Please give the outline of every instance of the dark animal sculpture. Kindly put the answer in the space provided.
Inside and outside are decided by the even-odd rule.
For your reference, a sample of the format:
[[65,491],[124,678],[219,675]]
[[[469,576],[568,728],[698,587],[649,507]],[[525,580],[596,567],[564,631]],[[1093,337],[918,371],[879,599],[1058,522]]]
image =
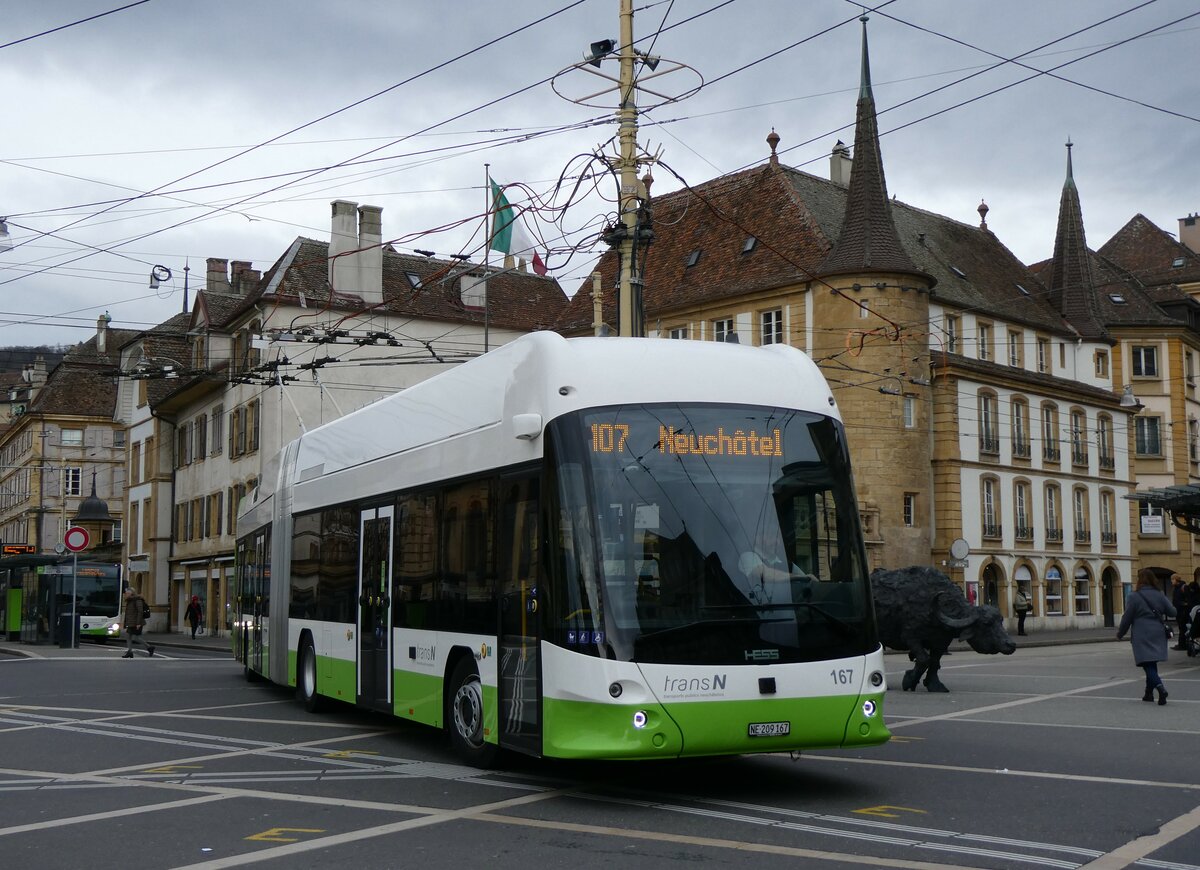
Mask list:
[[961,638],[978,653],[1010,655],[1017,649],[1004,627],[1002,618],[996,607],[970,605],[960,588],[945,575],[935,569],[921,565],[895,570],[877,569],[870,574],[881,643],[886,647],[907,652],[915,665],[903,677],[902,686],[905,691],[914,691],[924,675],[924,684],[929,692],[948,692],[938,677],[941,659],[953,639]]

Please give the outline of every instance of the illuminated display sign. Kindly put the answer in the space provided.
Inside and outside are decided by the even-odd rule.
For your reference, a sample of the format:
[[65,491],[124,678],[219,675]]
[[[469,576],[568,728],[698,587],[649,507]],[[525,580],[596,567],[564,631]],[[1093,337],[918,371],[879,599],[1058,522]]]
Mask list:
[[[657,446],[660,453],[673,455],[775,457],[782,457],[782,431],[776,428],[767,433],[761,433],[754,429],[744,430],[739,428],[727,432],[724,427],[718,427],[715,432],[680,431],[673,426],[659,425]],[[591,448],[593,453],[624,453],[631,429],[629,424],[599,424],[591,424]]]
[[5,543],[0,546],[0,555],[8,556],[11,555],[31,555],[37,553],[33,544],[11,544]]

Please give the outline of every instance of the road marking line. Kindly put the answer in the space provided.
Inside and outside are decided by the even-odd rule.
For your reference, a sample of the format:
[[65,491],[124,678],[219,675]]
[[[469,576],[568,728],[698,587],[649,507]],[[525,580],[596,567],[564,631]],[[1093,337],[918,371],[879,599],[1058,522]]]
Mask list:
[[325,833],[326,829],[279,827],[275,827],[266,831],[243,838],[249,841],[258,841],[292,843],[298,842],[301,839],[297,837],[284,837],[280,834],[289,833]]
[[0,828],[0,836],[15,834],[123,817],[167,809],[174,809],[228,799],[227,795],[212,794],[170,802],[141,806],[26,824],[4,828]]
[[1200,828],[1200,805],[1190,811],[1167,822],[1154,834],[1144,836],[1128,842],[1103,856],[1083,866],[1080,870],[1119,870],[1135,863],[1168,844]]
[[1142,677],[1113,680],[1107,682],[1063,691],[1022,698],[979,707],[963,709],[926,717],[917,718],[895,723],[888,722],[888,728],[892,730],[909,726],[960,718],[977,714],[1016,707],[1049,700],[1057,699],[1133,683],[1140,682]]

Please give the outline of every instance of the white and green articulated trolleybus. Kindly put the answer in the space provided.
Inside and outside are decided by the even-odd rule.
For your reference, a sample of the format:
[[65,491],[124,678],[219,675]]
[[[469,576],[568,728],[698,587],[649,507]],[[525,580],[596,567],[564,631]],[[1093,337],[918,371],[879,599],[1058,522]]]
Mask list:
[[310,710],[335,699],[447,730],[455,749],[472,763],[487,764],[500,747],[549,758],[656,759],[880,744],[890,737],[881,715],[885,682],[845,435],[828,385],[809,357],[791,347],[635,338],[578,338],[536,332],[300,436],[246,499],[238,523],[238,628],[233,642],[248,676],[294,686]]

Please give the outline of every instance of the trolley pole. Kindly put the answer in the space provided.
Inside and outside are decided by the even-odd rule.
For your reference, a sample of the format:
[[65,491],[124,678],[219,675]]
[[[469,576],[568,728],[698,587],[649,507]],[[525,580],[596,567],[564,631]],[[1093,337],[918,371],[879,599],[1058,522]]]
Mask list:
[[633,13],[632,0],[620,0],[620,55],[618,120],[620,156],[619,161],[620,192],[619,199],[619,222],[621,227],[619,291],[619,336],[645,336],[642,293],[642,278],[635,271],[634,255],[638,221],[637,133],[638,121],[634,82],[635,56],[633,42]]
[[72,586],[70,636],[71,640],[69,646],[72,650],[79,647],[78,638],[77,597],[77,576],[78,556],[78,552],[73,552]]

